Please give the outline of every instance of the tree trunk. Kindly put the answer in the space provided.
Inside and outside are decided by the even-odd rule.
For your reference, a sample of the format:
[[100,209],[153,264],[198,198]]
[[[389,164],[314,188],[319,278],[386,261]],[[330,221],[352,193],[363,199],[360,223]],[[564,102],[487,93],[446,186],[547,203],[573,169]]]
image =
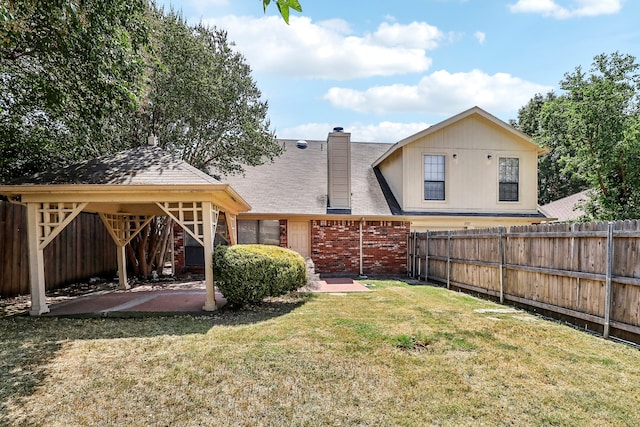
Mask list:
[[147,225],[140,232],[127,246],[127,254],[130,266],[134,275],[143,279],[148,279],[154,270],[161,274],[166,251],[173,227],[173,220],[167,217],[154,217],[154,219]]

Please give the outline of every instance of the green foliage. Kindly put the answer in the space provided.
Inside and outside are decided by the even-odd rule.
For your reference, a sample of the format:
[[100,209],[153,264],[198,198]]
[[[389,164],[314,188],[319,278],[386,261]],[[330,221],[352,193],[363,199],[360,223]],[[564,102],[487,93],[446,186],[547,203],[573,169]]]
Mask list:
[[105,2],[97,0],[63,0],[57,1],[33,0],[21,0],[4,3],[0,9],[0,135],[0,149],[3,153],[0,163],[0,180],[4,180],[101,153],[100,146],[113,143],[111,131],[121,127],[121,119],[135,109],[141,91],[143,63],[140,53],[147,41],[146,14],[146,0],[116,0]]
[[286,248],[266,245],[237,245],[229,247],[221,245],[217,247],[214,253],[214,268],[216,284],[231,305],[242,305],[258,303],[268,297],[280,296],[304,286],[306,282],[306,268],[304,259],[297,253]]
[[538,94],[519,110],[518,120],[514,125],[551,151],[539,163],[539,203],[543,204],[590,188],[590,198],[582,207],[586,213],[584,220],[615,220],[640,218],[640,67],[633,56],[616,52],[609,55],[603,54],[596,56],[589,71],[585,73],[580,66],[571,73],[566,74],[560,83],[563,93],[557,96],[552,92],[544,96]]
[[178,14],[160,9],[144,0],[113,0],[106,2],[95,0],[21,0],[0,5],[0,152],[0,182],[47,169],[55,169],[68,163],[141,145],[152,131],[158,136],[161,146],[177,153],[186,161],[207,172],[213,169],[222,174],[241,173],[244,165],[258,165],[282,153],[267,119],[267,105],[251,76],[251,70],[241,55],[234,51],[225,32],[202,24],[189,25]]
[[[289,16],[290,12],[289,9],[293,9],[298,12],[302,12],[301,6],[298,0],[276,0],[275,2],[277,6],[279,12],[287,24],[289,24]],[[265,11],[271,2],[271,0],[263,0],[263,7]]]
[[519,109],[517,122],[511,123],[521,131],[527,134],[539,144],[549,150],[547,154],[539,158],[538,165],[538,203],[542,205],[576,193],[588,188],[588,184],[585,179],[578,175],[573,167],[569,164],[568,160],[574,153],[570,146],[559,143],[560,141],[557,137],[551,138],[545,128],[546,124],[541,113],[545,105],[553,102],[557,97],[554,92],[548,92],[545,97],[538,93],[524,106]]
[[221,174],[242,173],[245,165],[259,165],[280,155],[282,151],[269,127],[267,116],[268,104],[261,100],[261,94],[251,76],[251,71],[243,56],[232,49],[232,43],[228,41],[226,32],[200,24],[194,26],[187,24],[179,14],[154,10],[151,25],[155,59],[149,69],[147,93],[140,112],[131,125],[128,135],[134,135],[138,141],[145,139],[148,133],[152,132],[157,135],[161,147],[176,152],[188,163],[207,172],[213,170]]
[[640,92],[640,81],[639,66],[633,56],[616,53],[608,55],[602,54],[595,57],[591,70],[587,74],[578,66],[573,73],[567,73],[561,83],[561,89],[566,93],[545,104],[541,110],[542,132],[541,137],[559,150],[564,170],[570,170],[586,182],[594,191],[585,208],[589,219],[602,220],[635,219],[640,217],[640,114],[639,110]]

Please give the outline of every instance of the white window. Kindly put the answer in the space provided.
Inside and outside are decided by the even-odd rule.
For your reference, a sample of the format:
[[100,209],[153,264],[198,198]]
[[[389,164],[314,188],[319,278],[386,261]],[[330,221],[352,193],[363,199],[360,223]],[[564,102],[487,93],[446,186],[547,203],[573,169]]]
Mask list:
[[519,158],[499,158],[499,201],[519,201]]
[[445,155],[424,155],[424,200],[445,200]]
[[237,220],[238,236],[238,243],[241,244],[257,244],[255,243],[280,246],[280,228],[278,220]]

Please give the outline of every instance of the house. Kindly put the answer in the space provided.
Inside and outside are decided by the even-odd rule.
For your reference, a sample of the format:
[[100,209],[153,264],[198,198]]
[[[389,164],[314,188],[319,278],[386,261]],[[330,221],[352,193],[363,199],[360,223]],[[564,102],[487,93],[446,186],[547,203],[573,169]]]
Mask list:
[[406,273],[407,232],[414,231],[519,225],[541,222],[546,217],[537,210],[537,158],[545,152],[524,134],[478,107],[474,107],[394,144],[352,142],[350,133],[335,127],[325,141],[281,140],[285,153],[273,163],[247,168],[245,175],[223,177],[252,207],[251,211],[238,214],[237,243],[264,243],[289,247],[312,259],[317,272],[324,274],[345,274],[390,275]]
[[540,211],[546,216],[554,219],[554,222],[574,222],[579,220],[585,213],[581,206],[585,202],[588,200],[590,190],[584,190],[541,206],[540,207]]

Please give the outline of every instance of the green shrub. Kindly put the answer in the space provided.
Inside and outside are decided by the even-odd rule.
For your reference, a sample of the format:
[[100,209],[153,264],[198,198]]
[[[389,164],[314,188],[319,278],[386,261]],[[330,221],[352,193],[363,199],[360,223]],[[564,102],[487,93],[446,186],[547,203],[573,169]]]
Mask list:
[[214,275],[216,284],[229,303],[233,305],[242,305],[260,302],[267,297],[281,296],[306,284],[306,269],[305,262],[301,255],[289,249],[275,246],[254,244],[250,245],[218,246],[214,253]]

